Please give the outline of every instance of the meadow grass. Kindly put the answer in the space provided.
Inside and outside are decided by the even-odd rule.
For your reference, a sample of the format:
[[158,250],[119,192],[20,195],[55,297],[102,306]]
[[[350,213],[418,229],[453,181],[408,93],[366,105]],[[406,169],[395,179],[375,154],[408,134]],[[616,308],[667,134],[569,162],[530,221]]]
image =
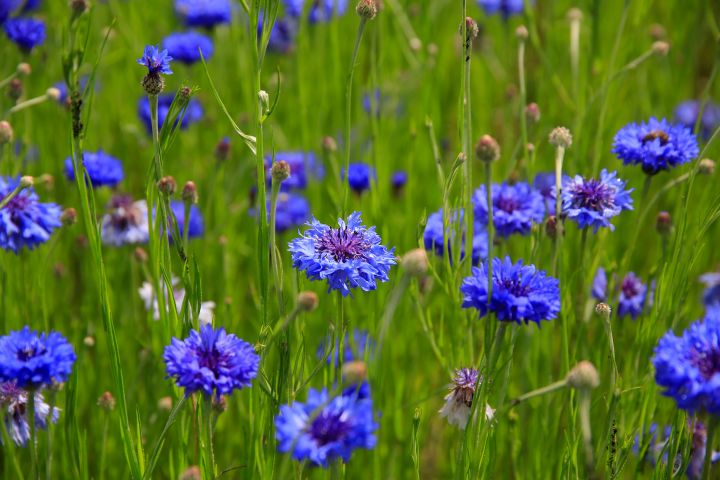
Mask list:
[[[41,199],[79,210],[79,223],[61,229],[40,249],[0,253],[0,334],[24,327],[62,332],[74,346],[78,357],[71,379],[46,398],[61,408],[58,423],[38,432],[38,475],[48,478],[178,478],[188,467],[210,461],[203,426],[213,422],[213,462],[202,474],[233,478],[666,478],[685,474],[674,470],[676,454],[686,466],[691,454],[692,432],[685,413],[655,385],[650,358],[659,338],[670,328],[678,333],[703,313],[699,275],[716,269],[720,191],[715,176],[698,174],[698,160],[647,179],[639,167],[624,166],[611,152],[613,136],[625,123],[671,116],[679,101],[720,97],[716,74],[720,36],[717,7],[710,2],[595,0],[591,2],[543,1],[508,19],[485,15],[475,2],[388,0],[360,35],[353,3],[346,14],[316,26],[302,21],[290,53],[267,52],[239,2],[232,22],[211,32],[216,50],[205,66],[173,64],[174,75],[165,75],[166,93],[188,86],[204,108],[203,120],[184,130],[163,129],[154,141],[136,115],[144,70],[135,62],[145,47],[182,28],[170,0],[145,1],[96,1],[81,18],[73,20],[67,2],[45,1],[35,15],[47,21],[47,42],[28,53],[1,39],[0,77],[9,76],[20,62],[29,62],[33,72],[22,79],[25,99],[39,96],[63,77],[64,52],[83,52],[68,78],[95,75],[82,109],[84,131],[74,138],[72,110],[50,101],[11,114],[12,101],[4,94],[0,104],[20,147],[3,146],[0,167],[2,175],[53,175],[53,185],[35,184]],[[287,246],[297,230],[270,235],[264,216],[251,212],[267,193],[251,194],[264,170],[257,158],[287,150],[313,151],[325,163],[325,180],[311,180],[304,193],[317,220],[329,224],[356,210],[398,256],[420,246],[427,215],[439,209],[468,208],[470,193],[486,181],[532,180],[536,173],[554,171],[556,153],[547,136],[557,125],[569,128],[574,141],[564,154],[563,173],[597,177],[601,169],[616,170],[632,189],[635,208],[612,219],[616,230],[583,231],[566,221],[555,263],[555,243],[537,223],[530,234],[495,242],[493,256],[525,260],[559,279],[562,305],[559,317],[537,326],[508,324],[498,336],[498,320],[461,307],[460,283],[470,273],[470,259],[430,257],[429,272],[420,280],[393,266],[388,282],[344,298],[294,269]],[[296,462],[276,449],[274,419],[281,404],[305,400],[308,387],[332,389],[338,372],[317,355],[319,343],[343,330],[366,329],[376,346],[364,359],[379,424],[375,449],[355,451],[346,465],[325,470]],[[206,229],[202,238],[167,242],[163,222],[155,222],[147,263],[136,261],[133,247],[102,246],[97,224],[113,192],[64,179],[64,158],[100,148],[123,160],[126,177],[117,189],[168,209],[154,183],[164,174],[196,184]],[[196,324],[200,301],[215,300],[215,323],[254,345],[261,357],[260,371],[252,386],[227,397],[226,411],[212,418],[200,394],[186,399],[166,376],[163,350],[172,337],[184,338]],[[594,272],[600,266],[621,276],[630,271],[656,282],[653,305],[636,320],[610,315],[617,373],[610,352],[608,329],[589,295]],[[439,416],[454,369],[480,367],[485,378],[478,396],[497,409],[493,422],[474,421],[463,432]],[[585,393],[565,388],[514,405],[512,399],[560,380],[582,359],[595,364],[601,384],[589,395],[592,461],[588,466],[581,408]],[[177,275],[189,292],[181,308],[162,308],[159,322],[145,308],[137,291],[147,279],[158,288]],[[666,458],[651,466],[632,451],[634,440],[654,423],[673,426]],[[3,478],[32,478],[31,449],[14,447],[5,435],[0,464]],[[373,165],[377,178],[363,195],[349,193],[338,172],[349,160]],[[502,149],[491,170],[475,158],[472,145],[484,134],[492,134]],[[472,16],[481,28],[464,61],[463,17]],[[310,290],[320,297],[317,311],[296,312],[297,293]],[[716,137],[699,138],[701,158],[716,158],[720,149]],[[572,53],[569,9],[581,8],[577,50]],[[674,229],[662,237],[654,228],[658,211],[670,212]],[[389,177],[398,169],[410,175],[401,195],[394,194]],[[664,26],[667,56],[652,51],[656,26]],[[213,154],[221,138],[230,137],[230,158],[220,161]],[[274,10],[275,1],[248,0],[251,12]],[[262,88],[276,105],[267,119],[257,92]],[[97,406],[105,390],[119,403],[112,412]],[[541,119],[525,121],[525,105],[537,102]],[[278,265],[273,267],[268,243],[276,240]],[[325,137],[337,138],[338,149],[322,149]],[[369,94],[375,115],[362,109],[362,98]],[[524,42],[515,35],[520,24],[530,33]],[[238,136],[217,98],[240,130],[249,137]]]

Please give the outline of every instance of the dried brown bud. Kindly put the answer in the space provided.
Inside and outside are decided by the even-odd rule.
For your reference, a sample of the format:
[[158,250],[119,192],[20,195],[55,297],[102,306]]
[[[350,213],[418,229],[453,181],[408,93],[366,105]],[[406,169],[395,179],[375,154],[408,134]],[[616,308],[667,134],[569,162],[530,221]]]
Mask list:
[[476,155],[482,162],[492,162],[497,161],[500,157],[500,147],[497,141],[489,135],[485,134],[480,139],[476,145],[475,150]]
[[417,248],[406,253],[402,258],[401,263],[401,267],[405,270],[408,275],[415,277],[423,277],[427,272],[429,264],[427,253],[425,249]]
[[193,204],[197,204],[199,199],[198,197],[197,188],[193,181],[187,181],[184,186],[182,192],[182,198],[184,202]]
[[566,378],[567,384],[572,388],[579,390],[591,390],[599,386],[600,382],[599,376],[596,368],[590,361],[581,361],[569,372]]
[[30,74],[32,71],[31,65],[27,63],[19,63],[17,67],[16,71],[18,75],[26,76]]
[[337,143],[335,139],[333,137],[329,136],[325,136],[322,142],[322,146],[323,150],[327,153],[333,153],[337,151]]
[[649,34],[654,41],[664,40],[667,35],[665,28],[661,25],[656,23],[656,24],[651,25]]
[[200,468],[197,466],[190,466],[180,475],[179,480],[202,480],[202,474]]
[[569,148],[572,144],[572,136],[569,130],[565,127],[557,127],[552,130],[549,136],[549,140],[550,144],[556,147]]
[[667,235],[671,233],[672,229],[672,221],[670,213],[666,211],[662,211],[658,213],[656,220],[656,230],[662,235]]
[[177,186],[175,179],[171,176],[163,176],[157,183],[158,188],[160,192],[167,196],[171,196],[175,193]]
[[109,391],[105,391],[99,398],[96,404],[107,411],[113,411],[116,405],[116,402],[113,396]]
[[606,303],[598,303],[595,308],[596,313],[608,319],[612,312],[612,311],[611,307]]
[[532,123],[537,123],[541,117],[541,113],[538,104],[533,102],[526,106],[525,110],[525,114],[528,121]]
[[7,91],[8,96],[11,100],[16,101],[23,95],[24,88],[21,79],[15,78],[10,81],[8,88],[8,93]]
[[227,396],[222,394],[218,400],[213,394],[212,399],[212,409],[215,413],[219,415],[227,410]]
[[297,306],[299,310],[309,312],[314,310],[317,308],[319,301],[318,295],[314,292],[310,291],[303,291],[298,294],[297,301]]
[[356,7],[356,11],[359,16],[367,20],[371,20],[377,15],[378,9],[376,0],[359,0],[359,1]]
[[354,384],[359,384],[366,379],[367,375],[367,367],[365,363],[362,360],[352,361],[342,364],[342,375],[345,380],[349,383]]
[[545,223],[545,230],[546,234],[549,238],[554,239],[557,237],[558,230],[557,219],[554,215],[549,215]]
[[14,138],[14,132],[12,127],[10,123],[4,120],[0,121],[0,146],[4,145],[11,142]]
[[21,188],[28,188],[33,186],[35,182],[33,177],[31,176],[22,176],[20,179],[20,184]]
[[165,411],[169,411],[172,410],[173,405],[173,401],[171,397],[167,396],[166,396],[159,398],[157,405],[158,409]]
[[74,225],[77,221],[77,211],[73,208],[70,207],[65,209],[62,213],[60,218],[62,225],[67,226]]
[[159,73],[148,73],[143,79],[141,83],[143,88],[148,95],[155,96],[162,92],[165,86],[164,81],[162,77]]
[[86,336],[83,340],[83,344],[87,347],[90,348],[94,347],[95,343],[95,341],[94,337],[90,336]]
[[219,161],[225,161],[230,157],[231,147],[229,138],[225,137],[218,143],[215,149],[215,158]]
[[271,176],[274,183],[280,183],[288,179],[291,175],[291,166],[285,161],[281,160],[273,163],[271,170]]
[[[479,28],[477,22],[471,17],[466,17],[465,21],[466,43],[468,43],[477,38],[479,32]],[[462,26],[461,31],[462,33]]]

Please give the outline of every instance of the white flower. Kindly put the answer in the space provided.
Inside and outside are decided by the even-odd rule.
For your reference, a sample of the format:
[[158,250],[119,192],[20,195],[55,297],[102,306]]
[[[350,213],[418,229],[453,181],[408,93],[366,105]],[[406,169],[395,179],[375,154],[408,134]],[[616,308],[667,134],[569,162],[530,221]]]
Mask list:
[[[159,311],[158,300],[155,294],[152,284],[148,282],[143,282],[142,286],[137,290],[144,304],[146,310],[149,311],[152,307],[154,320],[159,320],[160,316]],[[215,302],[209,301],[202,302],[198,316],[200,326],[212,323],[214,316],[214,309],[216,306]],[[173,295],[178,313],[182,312],[181,311],[185,295],[185,291],[183,287],[179,285],[180,280],[176,277],[172,277],[171,281],[173,288]],[[163,282],[163,288],[167,296],[167,287]]]

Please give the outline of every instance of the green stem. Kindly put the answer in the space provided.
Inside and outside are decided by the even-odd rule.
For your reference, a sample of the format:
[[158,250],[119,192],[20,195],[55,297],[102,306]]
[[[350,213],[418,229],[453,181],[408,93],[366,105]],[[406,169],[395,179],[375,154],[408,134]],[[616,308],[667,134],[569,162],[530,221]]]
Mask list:
[[30,433],[30,437],[29,441],[30,445],[31,463],[31,474],[32,478],[39,480],[40,476],[40,467],[38,463],[37,441],[36,432],[36,412],[35,391],[34,387],[27,390],[27,418],[29,423]]
[[335,380],[338,387],[339,388],[342,382],[342,367],[344,348],[345,331],[346,327],[344,319],[344,304],[342,295],[338,290],[337,303],[338,312],[337,314],[335,330],[336,339],[333,346],[335,350],[334,354],[336,358],[335,365]]
[[561,219],[562,209],[562,173],[565,148],[561,146],[556,146],[555,165],[555,187],[556,201],[555,208],[556,234],[554,244],[553,267],[553,275],[557,277],[561,240],[564,233],[563,223]]
[[0,201],[0,210],[3,208],[15,197],[23,190],[26,188],[22,183],[18,183],[18,184],[12,192],[11,192]]
[[278,305],[281,316],[284,314],[283,289],[280,271],[280,264],[279,251],[277,247],[276,236],[276,215],[277,201],[280,188],[280,183],[273,178],[271,188],[270,222],[269,235],[270,253],[275,286],[278,292]]
[[531,173],[529,166],[528,136],[527,119],[525,112],[527,104],[527,97],[525,73],[524,61],[525,53],[525,47],[526,43],[524,39],[520,39],[518,47],[518,70],[520,90],[520,120],[523,145],[522,150],[522,167],[525,171],[525,178],[529,178]]
[[591,399],[589,390],[581,390],[578,392],[579,396],[579,411],[585,457],[586,478],[594,478],[594,455],[593,451],[591,427],[590,416]]
[[203,453],[203,480],[211,480],[215,478],[215,464],[213,448],[213,423],[212,396],[204,394],[202,406],[202,423],[201,427],[202,431]]
[[[464,39],[462,89],[462,112],[463,116],[461,136],[462,142],[462,150],[465,155],[464,170],[463,195],[463,201],[465,230],[465,239],[468,251],[472,252],[472,245],[474,221],[472,213],[472,175],[471,134],[472,126],[471,103],[471,87],[470,83],[471,73],[471,61],[472,37],[467,30],[466,7],[467,0],[463,0],[463,31]],[[470,275],[472,264],[472,257],[471,253],[465,257],[470,260],[466,262],[466,275]]]
[[344,198],[343,203],[342,216],[346,216],[350,187],[348,178],[348,171],[350,162],[351,144],[350,137],[351,131],[352,89],[354,70],[367,18],[361,17],[357,32],[356,38],[350,64],[346,82],[345,97],[345,115],[344,146],[345,146],[344,171],[345,179],[344,184]]
[[13,114],[25,109],[42,103],[48,100],[50,98],[46,93],[42,95],[29,99],[14,106],[7,111],[6,116]]
[[[487,288],[488,310],[488,321],[490,317],[490,307],[492,296],[492,288],[493,284],[492,279],[492,269],[494,233],[493,207],[492,194],[492,162],[487,161],[485,164],[486,188],[488,217],[487,230],[487,261],[488,283]],[[471,245],[472,239],[468,239],[468,243]],[[470,216],[469,212],[466,212],[466,216]]]
[[559,381],[552,383],[544,387],[531,391],[520,396],[512,400],[510,407],[513,407],[523,402],[533,398],[557,391],[566,387],[568,382],[564,379]]
[[713,442],[718,424],[718,419],[714,416],[708,416],[710,417],[707,423],[707,433],[705,451],[702,479],[707,480],[711,479],[710,473],[712,464]]

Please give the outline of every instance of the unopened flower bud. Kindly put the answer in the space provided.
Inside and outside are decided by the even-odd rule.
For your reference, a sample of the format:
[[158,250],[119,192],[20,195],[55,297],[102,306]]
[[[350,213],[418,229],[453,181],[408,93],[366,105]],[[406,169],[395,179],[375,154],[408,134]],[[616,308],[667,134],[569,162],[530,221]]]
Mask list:
[[287,179],[291,176],[291,166],[285,161],[281,160],[273,163],[271,170],[272,181],[279,184]]
[[105,391],[99,398],[96,404],[107,411],[113,411],[116,405],[116,401],[113,396],[109,391]]
[[154,72],[152,73],[148,73],[143,79],[141,83],[143,88],[147,94],[153,96],[157,95],[163,91],[165,86],[163,77],[158,73]]
[[158,409],[164,411],[168,411],[172,410],[173,404],[172,398],[168,396],[164,396],[159,399],[157,405]]
[[528,30],[524,25],[521,25],[516,28],[515,33],[517,39],[522,42],[526,41],[529,35]]
[[406,253],[402,258],[401,265],[408,275],[415,277],[423,277],[427,272],[429,263],[426,250],[421,248],[416,248]]
[[652,49],[655,54],[662,56],[666,56],[668,53],[670,48],[670,44],[668,42],[664,41],[655,41],[652,45]]
[[671,233],[672,229],[672,221],[670,213],[666,211],[662,211],[658,213],[656,220],[656,230],[662,235],[667,235]]
[[439,50],[439,49],[438,45],[434,43],[430,43],[429,45],[428,43],[427,49],[428,55],[432,56],[436,56],[438,54]]
[[310,291],[303,291],[298,294],[297,301],[297,306],[299,310],[303,311],[310,312],[316,309],[318,305],[319,301],[318,295],[314,292]]
[[603,317],[607,318],[611,315],[612,311],[611,307],[606,303],[598,303],[595,307],[595,312]]
[[229,138],[225,137],[215,146],[215,158],[219,161],[226,161],[230,155],[231,147]]
[[[466,40],[466,44],[477,38],[479,32],[479,28],[477,23],[474,19],[470,17],[466,17],[465,22]],[[462,33],[462,26],[461,31]]]
[[167,196],[171,196],[175,193],[177,186],[175,179],[171,176],[163,176],[157,183],[158,188],[160,192]]
[[352,361],[342,364],[342,375],[345,380],[349,383],[354,384],[358,384],[365,380],[367,376],[367,368],[366,364],[362,361]]
[[87,347],[90,348],[94,347],[95,343],[95,341],[94,337],[90,336],[86,336],[83,340],[83,344]]
[[212,397],[212,410],[217,414],[221,414],[227,410],[227,395],[221,395],[218,399],[214,394]]
[[67,226],[74,225],[77,221],[77,211],[73,208],[66,208],[62,213],[60,218],[62,225]]
[[50,174],[44,173],[46,174],[41,174],[37,179],[37,184],[42,185],[45,189],[49,190],[53,189],[55,185],[55,181],[54,177]]
[[322,146],[323,150],[327,153],[333,153],[337,151],[337,143],[335,139],[333,137],[329,136],[325,136],[322,142]]
[[202,476],[200,468],[197,466],[190,466],[180,475],[179,480],[202,480]]
[[657,41],[665,39],[667,34],[665,29],[662,25],[658,24],[653,24],[650,28],[650,35],[653,40]]
[[61,93],[59,89],[54,87],[51,87],[46,90],[46,96],[50,99],[56,101],[60,100],[61,94]]
[[182,198],[184,202],[188,203],[197,204],[199,199],[198,197],[197,188],[193,181],[187,181],[184,186],[182,192]]
[[10,123],[4,120],[0,121],[0,146],[4,145],[13,141],[14,136],[14,132],[12,127]]
[[31,176],[22,176],[20,179],[20,186],[23,188],[28,188],[33,186],[34,184],[34,178]]
[[705,175],[713,175],[715,168],[715,163],[712,159],[705,158],[700,161],[698,167],[698,172]]
[[535,145],[532,143],[528,143],[526,146],[528,153],[533,153],[535,150]]
[[569,130],[565,127],[555,127],[551,132],[549,136],[549,140],[550,144],[556,147],[569,148],[572,144],[572,136]]
[[8,88],[8,93],[7,91],[8,96],[11,100],[16,101],[23,95],[24,90],[22,80],[15,78],[10,81]]
[[258,93],[258,99],[260,103],[261,107],[261,111],[264,113],[268,112],[270,108],[270,101],[268,92],[264,90],[260,90]]
[[16,70],[17,74],[25,76],[29,75],[32,71],[31,65],[28,63],[23,63],[25,62],[18,64],[17,68]]
[[478,158],[479,159],[484,162],[492,162],[497,161],[500,157],[500,147],[496,140],[489,135],[485,134],[480,139],[476,145],[475,152]]
[[148,254],[146,250],[144,248],[140,247],[136,247],[134,251],[133,256],[136,261],[140,263],[146,263],[148,260]]
[[419,52],[422,48],[422,42],[419,38],[415,37],[411,39],[410,39],[409,43],[410,49],[414,52]]
[[549,215],[545,223],[545,229],[546,235],[550,238],[554,240],[557,236],[558,231],[557,218],[553,215]]
[[537,123],[541,117],[541,113],[538,104],[533,102],[526,106],[525,110],[525,114],[528,121],[532,123]]
[[582,11],[578,8],[572,8],[568,11],[567,16],[568,20],[572,22],[578,22],[582,20],[583,16]]
[[70,5],[72,11],[74,15],[78,16],[85,12],[89,8],[89,4],[88,0],[71,0]]
[[600,382],[598,373],[594,365],[588,361],[581,361],[569,372],[566,378],[567,384],[572,388],[579,390],[590,390],[599,386]]
[[378,10],[376,0],[359,0],[359,1],[356,7],[356,11],[359,16],[367,20],[373,19],[377,14]]

